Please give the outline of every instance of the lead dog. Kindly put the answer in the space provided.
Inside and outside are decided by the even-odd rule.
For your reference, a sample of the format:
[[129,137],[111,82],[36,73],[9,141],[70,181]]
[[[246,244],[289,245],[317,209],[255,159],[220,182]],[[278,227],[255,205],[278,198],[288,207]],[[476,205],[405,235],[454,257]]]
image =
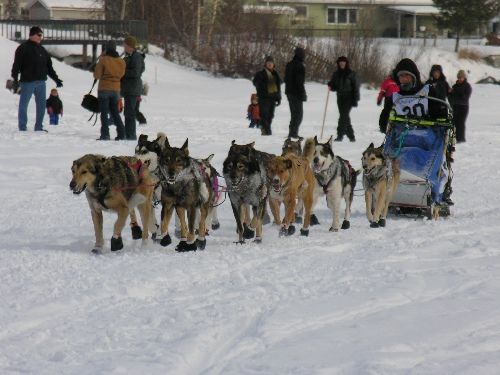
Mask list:
[[[321,196],[326,196],[327,206],[331,210],[333,218],[330,231],[338,231],[339,228],[346,229],[350,228],[350,218],[353,193],[356,183],[357,173],[351,166],[349,162],[334,154],[332,147],[332,137],[325,143],[319,143],[316,136],[306,140],[304,148],[304,155],[311,163],[316,182],[315,186],[313,208],[314,209],[317,199]],[[340,205],[342,198],[345,202],[345,208],[344,219],[340,227]]]
[[371,143],[362,155],[363,177],[363,185],[365,192],[366,214],[372,228],[385,227],[388,209],[392,197],[399,183],[400,175],[399,165],[396,159],[388,158],[383,152],[383,145],[377,148]]
[[73,193],[78,195],[84,191],[90,207],[96,240],[92,252],[97,253],[101,252],[104,244],[103,231],[103,211],[112,211],[117,213],[118,217],[115,223],[111,243],[111,250],[115,251],[123,249],[121,233],[131,210],[138,207],[144,229],[142,233],[143,245],[148,241],[148,227],[154,184],[147,169],[138,158],[124,156],[107,158],[101,155],[87,154],[73,162],[72,169],[72,179],[69,186]]
[[275,222],[280,223],[280,203],[283,202],[285,206],[285,215],[281,224],[280,235],[292,235],[295,231],[295,227],[290,224],[294,221],[297,202],[298,198],[305,209],[305,218],[303,227],[300,231],[301,235],[308,236],[309,232],[310,217],[314,196],[314,192],[315,182],[313,173],[308,160],[292,153],[288,153],[284,156],[277,156],[272,158],[267,169],[267,173],[268,179],[271,183],[269,199],[271,210],[273,214]]

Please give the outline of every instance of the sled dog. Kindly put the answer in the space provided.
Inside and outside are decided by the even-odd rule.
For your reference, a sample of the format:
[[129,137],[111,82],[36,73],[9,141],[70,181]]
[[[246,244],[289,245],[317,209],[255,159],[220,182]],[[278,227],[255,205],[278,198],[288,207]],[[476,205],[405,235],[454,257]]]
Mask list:
[[[308,236],[309,232],[310,218],[314,196],[315,180],[314,175],[308,160],[292,153],[287,153],[286,156],[277,156],[271,159],[267,171],[267,176],[270,184],[269,202],[275,223],[281,223],[280,235],[290,235],[295,232],[295,228],[292,224],[295,219],[295,210],[298,198],[305,209],[304,224],[300,231],[301,235]],[[282,222],[280,220],[280,204],[282,201],[285,206],[285,215]]]
[[121,233],[128,217],[133,208],[138,207],[144,229],[142,233],[143,244],[147,242],[148,236],[148,229],[154,185],[148,170],[140,160],[134,157],[123,156],[117,157],[105,157],[101,155],[87,154],[73,162],[72,169],[72,179],[69,186],[73,193],[78,195],[85,191],[90,208],[96,239],[93,252],[101,252],[104,244],[103,233],[103,216],[102,211],[110,210],[116,212],[118,216],[114,226],[113,236],[111,240],[111,250],[115,251],[123,249]]
[[366,214],[372,228],[381,227],[385,227],[388,209],[392,197],[399,183],[400,173],[398,160],[387,157],[383,152],[383,145],[377,148],[371,143],[362,155],[363,179],[363,185],[365,193]]
[[289,153],[291,153],[300,156],[302,155],[302,151],[301,140],[299,139],[295,141],[290,138],[286,138],[282,147],[282,156],[284,156]]
[[[253,238],[255,231],[255,241],[260,242],[262,239],[262,227],[268,193],[268,185],[266,175],[266,168],[273,155],[259,151],[254,149],[254,143],[243,145],[237,145],[233,139],[228,155],[223,164],[223,174],[226,184],[234,216],[236,221],[239,243],[244,243],[244,238],[248,239]],[[248,212],[247,206],[252,206],[253,218],[247,225],[245,222],[245,211]]]
[[[304,148],[304,155],[311,163],[316,182],[315,186],[314,195],[313,210],[319,197],[325,194],[328,208],[331,210],[333,218],[330,231],[338,231],[339,228],[346,229],[350,228],[350,218],[353,193],[356,183],[357,173],[351,166],[349,162],[334,154],[332,146],[332,137],[325,143],[319,143],[316,136],[306,140]],[[345,202],[345,210],[344,219],[340,227],[340,203],[343,198]]]
[[[168,232],[168,228],[174,208],[180,221],[181,231],[181,240],[177,246],[175,251],[191,251],[205,249],[206,243],[205,235],[206,231],[206,220],[214,195],[211,181],[206,172],[206,167],[196,159],[189,157],[188,138],[181,148],[171,147],[166,136],[163,147],[158,151],[158,160],[160,175],[162,211],[161,232],[163,237],[160,244],[167,247],[172,241]],[[195,240],[195,222],[197,209],[201,210],[198,230],[198,238]],[[186,225],[186,213],[188,221]]]

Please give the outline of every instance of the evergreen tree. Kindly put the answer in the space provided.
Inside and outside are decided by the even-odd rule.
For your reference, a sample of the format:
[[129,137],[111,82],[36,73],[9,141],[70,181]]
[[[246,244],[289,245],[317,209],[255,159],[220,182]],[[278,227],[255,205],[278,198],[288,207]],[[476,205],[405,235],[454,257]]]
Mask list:
[[5,12],[6,18],[10,19],[14,19],[17,18],[18,14],[18,7],[19,9],[18,1],[16,0],[8,0],[5,6]]
[[463,33],[471,32],[478,28],[483,23],[488,21],[496,16],[500,14],[500,0],[433,0],[434,4],[440,11],[439,25],[444,28],[448,28],[456,33],[456,37],[455,52],[458,52],[460,37]]

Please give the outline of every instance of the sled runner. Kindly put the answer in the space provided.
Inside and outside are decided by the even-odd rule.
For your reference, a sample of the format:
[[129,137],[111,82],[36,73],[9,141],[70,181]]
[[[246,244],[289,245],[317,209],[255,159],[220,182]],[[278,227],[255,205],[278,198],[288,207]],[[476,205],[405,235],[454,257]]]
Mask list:
[[[384,153],[399,160],[401,172],[400,181],[390,203],[391,212],[395,213],[424,215],[430,218],[438,216],[448,216],[450,212],[443,196],[445,189],[450,189],[452,173],[450,162],[454,132],[451,109],[448,103],[436,98],[425,96],[413,96],[413,103],[418,103],[406,111],[409,115],[399,116],[392,112],[390,118],[385,140]],[[447,117],[432,119],[418,114],[419,106],[424,107],[418,102],[423,99],[438,101],[447,107]]]

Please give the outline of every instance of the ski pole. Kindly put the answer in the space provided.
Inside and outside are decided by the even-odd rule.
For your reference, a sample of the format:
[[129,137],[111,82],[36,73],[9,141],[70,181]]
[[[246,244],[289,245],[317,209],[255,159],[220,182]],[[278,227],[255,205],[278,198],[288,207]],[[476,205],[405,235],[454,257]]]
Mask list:
[[323,138],[323,134],[325,123],[327,110],[329,99],[330,92],[330,88],[328,86],[327,90],[327,94],[325,106],[323,118],[322,124],[321,133],[320,139],[322,140]]

